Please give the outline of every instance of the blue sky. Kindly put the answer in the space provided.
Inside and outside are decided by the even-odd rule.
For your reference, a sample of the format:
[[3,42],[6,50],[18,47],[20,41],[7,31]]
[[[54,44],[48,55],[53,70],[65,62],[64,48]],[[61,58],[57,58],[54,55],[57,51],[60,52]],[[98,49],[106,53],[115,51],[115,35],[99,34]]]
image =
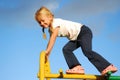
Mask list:
[[[34,18],[34,15],[37,9],[38,9],[42,6],[46,6],[47,7],[54,13],[55,17],[57,17],[69,20],[78,22],[84,24],[88,26],[92,29],[94,37],[93,38],[93,50],[97,52],[104,57],[110,62],[120,69],[119,59],[120,57],[120,35],[119,37],[120,31],[120,0],[98,0],[100,1],[94,0],[0,0],[0,76],[1,74],[0,80],[38,80],[37,75],[37,74],[39,67],[39,55],[41,51],[46,49],[46,47],[49,37],[45,41],[42,37],[41,27],[37,23]],[[51,69],[53,73],[57,73],[61,67],[64,71],[69,68],[68,67],[63,56],[62,49],[62,47],[69,41],[65,38],[57,38],[56,43],[53,49],[49,59],[52,64],[51,65]],[[73,52],[75,52],[75,54],[79,60],[82,65],[85,69],[86,74],[100,74],[96,69],[87,59],[82,53],[80,48]],[[120,75],[120,71],[119,71],[112,75]],[[49,35],[46,29],[47,36]]]

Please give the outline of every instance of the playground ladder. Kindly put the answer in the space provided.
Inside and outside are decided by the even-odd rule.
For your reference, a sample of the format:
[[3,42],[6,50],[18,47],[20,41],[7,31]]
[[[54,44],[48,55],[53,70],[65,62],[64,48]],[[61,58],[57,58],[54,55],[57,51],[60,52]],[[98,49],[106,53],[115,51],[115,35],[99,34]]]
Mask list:
[[93,80],[120,80],[120,76],[111,76],[111,72],[109,72],[107,76],[95,75],[94,75],[90,74],[92,75],[88,74],[83,75],[79,74],[67,74],[63,73],[62,69],[59,70],[59,73],[55,74],[51,73],[50,66],[50,65],[49,61],[45,62],[45,51],[42,51],[40,54],[40,58],[39,71],[37,76],[39,79],[40,80],[46,80],[44,79],[49,80],[53,78],[54,78],[58,79],[56,78],[64,79],[79,79],[88,80],[86,79]]

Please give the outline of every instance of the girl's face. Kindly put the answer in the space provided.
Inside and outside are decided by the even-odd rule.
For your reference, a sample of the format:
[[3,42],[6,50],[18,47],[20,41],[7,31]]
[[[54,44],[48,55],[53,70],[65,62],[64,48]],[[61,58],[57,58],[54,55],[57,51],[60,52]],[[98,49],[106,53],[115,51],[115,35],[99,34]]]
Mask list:
[[50,27],[50,26],[52,22],[52,18],[54,17],[50,16],[42,15],[40,17],[39,15],[37,19],[38,23],[42,26],[41,27],[47,28]]

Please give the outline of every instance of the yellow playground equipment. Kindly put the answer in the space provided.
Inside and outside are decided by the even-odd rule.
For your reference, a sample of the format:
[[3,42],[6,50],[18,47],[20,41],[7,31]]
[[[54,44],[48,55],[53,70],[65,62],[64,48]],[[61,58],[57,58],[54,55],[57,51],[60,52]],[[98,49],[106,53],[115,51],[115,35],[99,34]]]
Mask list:
[[46,80],[44,79],[48,80],[53,79],[51,78],[55,79],[54,78],[58,79],[56,78],[65,79],[76,79],[91,80],[120,80],[120,76],[111,76],[111,72],[109,72],[107,76],[96,75],[84,74],[85,75],[77,74],[67,74],[63,73],[62,69],[59,70],[59,73],[55,74],[51,73],[50,69],[50,65],[49,61],[45,62],[45,51],[42,51],[40,54],[40,63],[39,67],[40,65],[39,71],[37,77],[38,75],[39,80]]

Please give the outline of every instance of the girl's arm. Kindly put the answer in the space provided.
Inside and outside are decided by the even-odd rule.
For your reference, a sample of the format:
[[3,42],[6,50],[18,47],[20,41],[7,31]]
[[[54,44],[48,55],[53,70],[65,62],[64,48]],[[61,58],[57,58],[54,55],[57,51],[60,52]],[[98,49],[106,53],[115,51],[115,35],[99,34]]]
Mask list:
[[54,45],[57,35],[58,35],[59,27],[58,27],[53,30],[48,43],[46,51],[46,56],[48,57],[49,56],[52,49]]

